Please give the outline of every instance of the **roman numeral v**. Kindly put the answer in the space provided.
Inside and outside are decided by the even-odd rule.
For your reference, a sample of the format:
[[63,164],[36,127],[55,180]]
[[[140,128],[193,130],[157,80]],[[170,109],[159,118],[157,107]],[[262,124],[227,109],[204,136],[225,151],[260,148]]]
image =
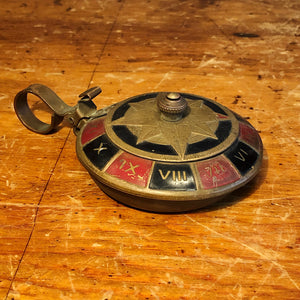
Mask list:
[[167,179],[170,174],[171,171],[169,169],[165,175],[164,175],[161,169],[159,169],[159,173],[160,173],[162,179],[165,180]]

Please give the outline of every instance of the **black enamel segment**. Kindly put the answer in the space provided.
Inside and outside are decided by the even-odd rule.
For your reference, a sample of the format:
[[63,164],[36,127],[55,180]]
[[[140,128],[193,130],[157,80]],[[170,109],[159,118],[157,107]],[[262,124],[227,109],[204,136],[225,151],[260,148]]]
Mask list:
[[220,120],[219,125],[215,133],[219,141],[219,142],[223,142],[226,138],[227,139],[231,131],[232,127],[232,122],[229,120],[225,120],[227,121],[221,121]]
[[122,125],[115,125],[112,127],[116,135],[122,140],[126,143],[132,146],[136,147],[137,138],[138,137],[131,133],[131,131],[126,127],[128,126]]
[[242,121],[246,122],[245,121],[248,123],[245,119],[238,114],[234,112],[234,116],[238,119],[237,120]]
[[191,168],[188,164],[176,164],[176,165],[156,163],[154,167],[151,179],[149,188],[159,190],[166,190],[183,191],[196,190],[195,178],[194,177]]
[[227,114],[217,103],[215,103],[211,100],[204,97],[193,95],[181,93],[182,96],[188,99],[193,100],[202,100],[206,106],[207,106],[213,110],[214,112],[219,113],[224,115],[228,115]]
[[115,147],[110,141],[105,134],[96,139],[89,143],[83,147],[83,150],[85,154],[88,158],[95,166],[101,170],[102,170],[112,157],[118,152],[118,148]]
[[148,142],[145,141],[137,145],[136,146],[137,138],[134,134],[131,133],[131,132],[126,126],[122,125],[116,125],[112,127],[117,136],[126,143],[138,149],[153,153],[160,154],[173,155],[177,155],[177,154],[171,146],[167,145],[156,144]]
[[225,115],[227,115],[227,113],[220,107],[216,104],[212,102],[207,100],[203,100],[205,105],[212,109],[214,112],[219,113]]
[[119,107],[114,113],[112,117],[112,121],[116,120],[124,116],[126,112],[129,108],[129,103],[134,103],[149,99],[154,98],[157,96],[157,93],[149,93],[147,94],[141,95],[137,97],[134,97],[129,101]]
[[119,107],[114,113],[112,117],[112,121],[116,120],[124,116],[126,112],[129,108],[130,107],[127,102],[126,104],[125,102],[125,104]]
[[258,153],[246,144],[240,141],[233,147],[224,153],[227,157],[234,165],[239,171],[242,175],[245,175],[254,165],[257,160],[258,157]]
[[230,120],[226,120],[224,121],[220,121],[217,129],[215,133],[218,139],[217,140],[209,138],[206,138],[206,139],[196,143],[190,144],[188,146],[185,154],[188,155],[197,153],[211,149],[217,146],[221,143],[226,139],[227,139],[231,131],[232,125],[231,121]]

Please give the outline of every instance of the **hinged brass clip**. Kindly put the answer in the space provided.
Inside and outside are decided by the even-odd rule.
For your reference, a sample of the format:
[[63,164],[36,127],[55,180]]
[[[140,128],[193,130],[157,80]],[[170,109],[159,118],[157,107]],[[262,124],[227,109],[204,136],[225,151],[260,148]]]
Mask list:
[[[87,90],[79,95],[80,99],[76,105],[72,107],[66,104],[61,98],[56,95],[56,93],[46,86],[41,84],[33,84],[18,93],[14,100],[14,107],[17,115],[20,120],[28,129],[41,134],[46,134],[51,132],[56,129],[61,122],[65,119],[73,126],[74,133],[77,134],[80,129],[85,123],[89,119],[93,116],[98,116],[106,114],[107,108],[97,111],[97,108],[92,99],[101,93],[101,87],[94,87]],[[34,95],[41,99],[52,111],[51,124],[48,124],[38,119],[34,114],[28,105],[27,96],[29,93]]]

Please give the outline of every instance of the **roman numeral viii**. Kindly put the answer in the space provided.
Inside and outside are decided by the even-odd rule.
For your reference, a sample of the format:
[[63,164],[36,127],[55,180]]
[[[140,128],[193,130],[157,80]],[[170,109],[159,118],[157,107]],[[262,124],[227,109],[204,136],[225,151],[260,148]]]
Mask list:
[[167,180],[171,175],[173,181],[187,181],[187,178],[186,171],[181,171],[169,170],[164,174],[162,170],[160,169],[158,170],[160,175],[163,180]]

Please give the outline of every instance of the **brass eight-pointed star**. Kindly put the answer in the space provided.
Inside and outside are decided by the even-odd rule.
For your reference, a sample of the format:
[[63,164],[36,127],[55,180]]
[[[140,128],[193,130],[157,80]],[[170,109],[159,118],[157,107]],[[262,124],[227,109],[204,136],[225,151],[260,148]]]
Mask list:
[[218,139],[215,133],[219,123],[218,115],[200,100],[187,100],[188,106],[189,107],[188,112],[181,120],[174,122],[165,121],[161,117],[161,113],[156,103],[156,99],[151,99],[141,102],[129,103],[129,107],[124,116],[112,122],[112,125],[126,125],[131,132],[137,137],[137,145],[145,141],[157,144],[166,145],[171,145],[178,155],[179,157],[183,158],[185,154],[187,145],[201,141],[207,138]]

